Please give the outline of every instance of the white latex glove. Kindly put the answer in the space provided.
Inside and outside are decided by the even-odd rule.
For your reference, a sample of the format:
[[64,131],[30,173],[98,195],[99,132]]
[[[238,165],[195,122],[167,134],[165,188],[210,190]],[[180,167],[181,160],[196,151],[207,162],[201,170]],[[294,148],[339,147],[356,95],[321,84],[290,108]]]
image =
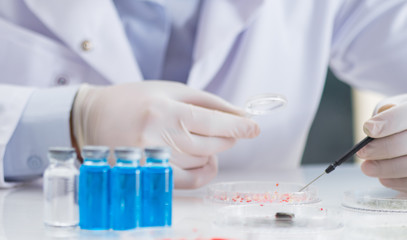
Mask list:
[[372,118],[365,122],[364,126],[364,130],[367,135],[376,139],[368,144],[357,153],[359,157],[367,160],[362,163],[361,168],[366,175],[379,178],[380,182],[385,186],[403,192],[407,192],[407,104],[407,95],[400,95],[395,97],[389,98],[379,103]]
[[[80,150],[85,145],[105,145],[112,148],[118,146],[136,146],[140,147],[169,145],[173,149],[170,161],[174,171],[174,184],[176,188],[194,188],[199,187],[207,183],[217,175],[217,161],[216,154],[233,146],[238,138],[253,138],[259,134],[259,127],[255,122],[245,117],[243,110],[232,105],[218,97],[209,93],[192,89],[183,84],[165,81],[147,81],[104,87],[99,87],[84,85],[79,90],[75,100],[72,114],[74,135]],[[109,164],[114,164],[110,158]]]

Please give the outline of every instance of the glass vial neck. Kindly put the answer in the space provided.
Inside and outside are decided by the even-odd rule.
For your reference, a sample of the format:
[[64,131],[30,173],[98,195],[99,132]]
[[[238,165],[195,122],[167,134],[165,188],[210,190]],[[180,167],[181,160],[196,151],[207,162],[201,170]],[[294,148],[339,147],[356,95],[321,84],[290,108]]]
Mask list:
[[50,163],[54,165],[73,165],[76,158],[76,152],[73,148],[69,147],[51,147],[48,152],[48,156],[50,160]]
[[74,165],[74,158],[66,160],[57,159],[53,158],[50,158],[50,163],[57,166],[69,166]]
[[146,165],[168,165],[169,160],[171,153],[171,149],[168,147],[151,147],[145,149],[146,161]]
[[139,166],[139,160],[135,160],[121,159],[117,159],[116,162],[116,166],[127,167],[135,167]]
[[140,149],[136,147],[116,147],[114,151],[115,156],[117,160],[116,161],[116,166],[130,167],[137,167],[139,164],[140,158],[141,160],[142,153],[141,149]]
[[151,158],[147,158],[146,160],[146,164],[149,165],[168,165],[169,161],[169,159],[163,159]]
[[84,164],[85,165],[107,165],[108,163],[107,159],[106,158],[100,159],[96,159],[86,158],[85,157],[83,165]]
[[87,165],[107,165],[107,158],[109,154],[109,148],[105,146],[84,146],[82,150],[82,156],[84,160],[84,164]]

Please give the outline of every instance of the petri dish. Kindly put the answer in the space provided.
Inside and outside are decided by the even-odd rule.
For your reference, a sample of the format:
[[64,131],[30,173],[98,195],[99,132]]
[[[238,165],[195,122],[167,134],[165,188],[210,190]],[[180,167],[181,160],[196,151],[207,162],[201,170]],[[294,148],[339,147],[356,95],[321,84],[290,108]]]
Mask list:
[[405,240],[407,235],[407,226],[402,227],[396,226],[382,226],[360,227],[354,227],[356,226],[349,227],[345,225],[345,229],[342,239],[363,240],[381,240],[385,239],[398,240]]
[[364,210],[358,210],[345,208],[342,214],[345,231],[343,239],[359,239],[363,240],[368,239],[381,239],[398,239],[402,240],[406,239],[407,233],[407,218],[405,214],[406,213],[394,212],[368,211]]
[[246,113],[250,116],[256,116],[269,114],[275,110],[279,108],[283,107],[287,104],[287,100],[283,95],[277,94],[273,94],[267,93],[269,94],[259,94],[251,97],[246,101],[245,105],[245,109]]
[[342,205],[345,211],[343,211],[343,217],[346,231],[344,239],[406,239],[407,229],[407,196],[403,195],[396,191],[389,189],[373,189],[369,190],[360,190],[348,191],[343,194]]
[[[232,228],[242,232],[251,233],[263,234],[263,236],[284,237],[290,236],[294,239],[304,239],[305,235],[312,236],[321,236],[321,233],[330,233],[334,232],[340,236],[343,227],[340,212],[328,210],[320,207],[309,205],[266,205],[262,206],[256,205],[242,205],[240,206],[229,206],[219,209],[217,216],[213,223],[222,228],[228,229]],[[282,212],[289,213],[295,216],[290,220],[280,220],[275,216]],[[334,234],[330,234],[330,239],[333,239]]]
[[304,185],[295,183],[274,182],[242,181],[244,182],[223,182],[210,185],[207,188],[206,200],[217,203],[236,205],[245,205],[256,204],[260,205],[269,204],[309,204],[316,203],[320,201],[318,194],[317,189],[312,186],[301,192],[297,192]]
[[345,192],[343,197],[342,204],[345,208],[358,211],[373,212],[377,212],[382,213],[386,212],[391,213],[407,213],[407,195],[390,189],[372,189],[374,190],[358,191],[349,191]]
[[162,228],[158,227],[146,228],[142,228],[136,229],[132,231],[128,231],[120,232],[120,237],[113,239],[132,240],[136,239],[139,240],[249,240],[248,236],[244,234],[240,234],[226,229],[215,229],[211,227],[207,228],[208,227],[203,228],[199,225],[192,227],[184,227],[179,225],[177,226],[173,226],[170,228]]

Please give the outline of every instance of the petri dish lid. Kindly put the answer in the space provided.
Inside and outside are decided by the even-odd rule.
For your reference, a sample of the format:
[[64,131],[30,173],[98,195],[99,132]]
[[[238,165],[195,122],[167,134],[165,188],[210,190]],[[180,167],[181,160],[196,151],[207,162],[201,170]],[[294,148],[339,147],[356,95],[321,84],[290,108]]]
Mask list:
[[269,94],[261,94],[253,96],[248,99],[245,104],[245,112],[251,116],[256,116],[269,114],[273,111],[286,105],[287,101],[287,99],[282,95],[277,94],[273,94],[267,93]]
[[[226,228],[234,228],[239,231],[268,234],[273,234],[272,236],[276,237],[276,234],[282,234],[279,236],[290,235],[302,236],[300,234],[317,234],[323,232],[327,232],[341,230],[343,226],[340,213],[337,211],[328,210],[319,206],[309,205],[265,205],[261,206],[257,205],[243,205],[239,206],[229,206],[219,209],[214,222],[218,226]],[[289,220],[281,220],[276,216],[281,213],[290,213],[293,217]],[[303,239],[301,238],[293,238],[296,239]]]
[[255,204],[259,205],[270,204],[310,204],[320,202],[318,195],[317,189],[311,186],[302,192],[297,191],[302,188],[303,184],[266,181],[265,182],[253,181],[254,182],[246,181],[240,182],[226,182],[216,183],[208,186],[207,189],[206,199],[212,202],[235,205],[242,205]]
[[376,212],[382,213],[386,212],[391,213],[407,213],[407,194],[404,194],[391,189],[371,189],[373,190],[359,191],[346,191],[343,196],[342,205],[346,208],[359,211]]

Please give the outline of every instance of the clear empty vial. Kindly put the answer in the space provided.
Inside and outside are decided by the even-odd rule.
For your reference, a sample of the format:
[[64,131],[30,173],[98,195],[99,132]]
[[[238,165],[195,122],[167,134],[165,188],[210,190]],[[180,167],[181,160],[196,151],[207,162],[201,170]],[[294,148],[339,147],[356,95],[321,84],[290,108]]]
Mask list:
[[116,163],[115,167],[111,171],[111,189],[110,193],[111,199],[111,228],[114,230],[126,230],[138,227],[140,222],[141,201],[140,190],[140,168],[139,163],[142,153],[139,148],[129,147],[119,147],[115,149]]
[[50,160],[50,164],[44,172],[43,190],[44,198],[44,223],[49,226],[64,227],[73,227],[77,225],[79,221],[78,201],[77,194],[77,183],[78,171],[74,164],[76,158],[76,154],[74,148],[62,147],[54,147],[49,149],[48,155]]
[[104,146],[85,146],[82,151],[82,155],[84,162],[80,168],[79,185],[79,206],[80,218],[79,225],[81,229],[96,230],[106,230],[110,228],[109,195],[110,167],[108,164],[107,160],[109,153],[109,148]]
[[172,169],[169,165],[170,152],[170,148],[166,147],[157,147],[153,148],[145,148],[146,164],[142,169],[142,208],[141,227],[167,226],[171,226],[172,210],[172,200],[173,178],[173,173]]

